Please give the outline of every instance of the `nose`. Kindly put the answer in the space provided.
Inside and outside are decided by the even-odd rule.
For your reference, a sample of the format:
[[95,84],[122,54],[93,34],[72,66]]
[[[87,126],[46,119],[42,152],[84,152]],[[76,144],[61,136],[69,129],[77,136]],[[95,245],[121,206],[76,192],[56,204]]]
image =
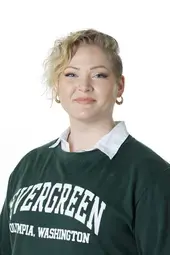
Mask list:
[[86,92],[94,90],[93,89],[90,81],[88,78],[84,78],[80,80],[78,86],[78,90],[82,92]]

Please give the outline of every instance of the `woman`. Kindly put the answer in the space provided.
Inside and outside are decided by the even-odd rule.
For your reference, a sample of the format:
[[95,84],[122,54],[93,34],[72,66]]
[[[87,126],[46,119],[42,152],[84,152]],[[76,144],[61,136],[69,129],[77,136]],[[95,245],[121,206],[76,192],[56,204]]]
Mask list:
[[56,41],[45,63],[45,75],[47,84],[52,90],[54,99],[60,103],[69,116],[70,126],[58,139],[31,151],[23,157],[10,176],[7,194],[1,216],[0,255],[60,254],[65,255],[71,254],[122,255],[170,255],[170,165],[152,150],[139,142],[128,133],[124,122],[116,122],[112,116],[115,103],[123,104],[124,80],[122,73],[122,63],[118,50],[118,42],[110,36],[94,30],[83,30],[71,34],[66,37]]

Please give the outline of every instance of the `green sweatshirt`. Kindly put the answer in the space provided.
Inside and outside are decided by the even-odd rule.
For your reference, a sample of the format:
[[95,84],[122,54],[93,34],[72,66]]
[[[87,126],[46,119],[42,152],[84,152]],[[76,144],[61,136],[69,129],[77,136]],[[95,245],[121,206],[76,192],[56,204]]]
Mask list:
[[129,135],[112,160],[98,149],[91,151],[78,153],[64,152],[59,144],[56,148],[48,148],[54,141],[33,150],[23,157],[10,176],[6,199],[2,210],[0,222],[0,255],[107,255],[170,255],[170,165],[150,149]]

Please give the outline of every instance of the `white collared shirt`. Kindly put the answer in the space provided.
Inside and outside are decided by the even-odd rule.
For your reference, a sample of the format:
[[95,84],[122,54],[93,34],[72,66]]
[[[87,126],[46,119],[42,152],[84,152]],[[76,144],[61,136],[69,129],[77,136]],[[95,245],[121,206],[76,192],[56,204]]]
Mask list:
[[[126,127],[125,122],[121,121],[119,122],[115,122],[116,125],[113,128],[110,132],[102,137],[92,148],[88,150],[78,151],[76,152],[79,153],[85,151],[90,151],[96,149],[98,149],[104,153],[111,159],[115,156],[118,151],[120,147],[126,139],[127,138],[129,134]],[[48,148],[54,148],[60,144],[61,142],[61,147],[63,151],[69,152],[70,151],[69,146],[69,142],[68,144],[67,140],[70,130],[70,128],[68,128],[62,133],[57,141],[52,145]]]

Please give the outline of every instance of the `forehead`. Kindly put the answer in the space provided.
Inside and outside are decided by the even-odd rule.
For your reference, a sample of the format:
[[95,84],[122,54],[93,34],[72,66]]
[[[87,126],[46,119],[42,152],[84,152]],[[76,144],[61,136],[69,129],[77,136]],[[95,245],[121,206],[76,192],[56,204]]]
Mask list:
[[111,64],[107,55],[99,46],[93,45],[82,45],[81,47],[80,45],[72,58],[70,62],[71,65],[87,65],[91,66],[96,65],[104,65],[108,67],[109,68],[111,68]]

